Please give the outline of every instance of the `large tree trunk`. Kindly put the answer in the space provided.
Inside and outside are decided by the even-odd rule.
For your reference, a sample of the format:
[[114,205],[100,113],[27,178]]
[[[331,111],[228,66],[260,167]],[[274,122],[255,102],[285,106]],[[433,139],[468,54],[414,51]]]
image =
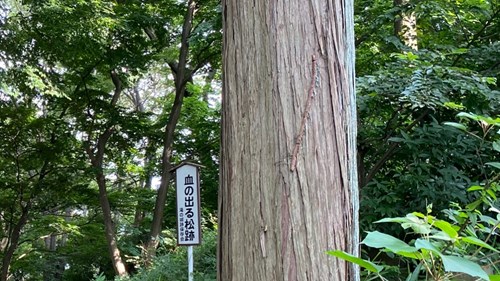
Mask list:
[[223,62],[224,66],[222,124],[221,185],[219,196],[219,218],[218,281],[267,280],[358,280],[357,271],[346,263],[326,255],[325,250],[340,249],[357,254],[358,244],[357,213],[358,204],[355,143],[356,121],[354,87],[354,68],[353,5],[352,0],[278,1],[257,0],[253,1],[225,0],[224,5],[224,43]]

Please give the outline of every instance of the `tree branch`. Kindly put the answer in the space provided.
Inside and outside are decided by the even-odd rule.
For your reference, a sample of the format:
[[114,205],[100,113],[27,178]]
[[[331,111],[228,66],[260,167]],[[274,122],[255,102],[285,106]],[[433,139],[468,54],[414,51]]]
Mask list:
[[[392,143],[386,151],[382,156],[374,165],[370,170],[365,178],[365,184],[366,184],[371,181],[378,172],[383,166],[398,150],[399,143]],[[409,131],[431,112],[431,109],[427,109],[419,116],[409,125],[403,130],[405,131]]]

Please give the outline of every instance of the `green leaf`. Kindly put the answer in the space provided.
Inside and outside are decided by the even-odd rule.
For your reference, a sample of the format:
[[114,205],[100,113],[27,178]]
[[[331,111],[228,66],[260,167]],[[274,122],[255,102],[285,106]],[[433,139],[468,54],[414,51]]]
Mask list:
[[445,102],[443,105],[448,108],[453,109],[455,109],[460,110],[465,109],[465,105],[464,107],[463,105],[452,102]]
[[334,250],[336,251],[327,251],[326,253],[330,255],[347,261],[358,265],[372,272],[376,273],[380,273],[383,269],[385,267],[377,265],[369,261],[356,257],[345,252],[338,250]]
[[494,191],[490,189],[489,189],[485,191],[495,202],[497,199],[496,195]]
[[434,254],[440,255],[440,250],[428,240],[421,239],[417,239],[415,243],[415,247],[420,250],[420,249],[424,249],[436,253]]
[[457,49],[453,49],[451,53],[454,54],[464,54],[468,52],[468,49],[466,48],[455,48]]
[[442,231],[439,231],[434,234],[429,236],[428,238],[431,239],[435,239],[447,241],[451,241],[453,240],[449,235]]
[[397,142],[404,142],[405,140],[405,139],[397,137],[392,137],[387,140],[393,142],[399,143]]
[[467,274],[474,277],[479,277],[484,279],[489,280],[489,278],[487,274],[478,264],[461,257],[455,256],[441,255],[441,258],[446,272],[458,272]]
[[467,237],[463,237],[462,240],[463,241],[467,243],[475,245],[481,247],[486,248],[495,252],[500,252],[494,248],[483,241],[475,237],[469,236]]
[[441,230],[452,238],[454,238],[458,237],[458,233],[457,232],[451,224],[445,221],[441,220],[436,220],[433,225]]
[[456,115],[457,117],[461,117],[466,118],[473,120],[477,120],[479,119],[477,115],[471,113],[461,112]]
[[500,169],[500,162],[488,162],[484,164],[492,166],[498,169]]
[[494,141],[492,145],[494,150],[498,152],[500,152],[500,141]]
[[417,281],[418,279],[419,274],[423,264],[421,263],[419,263],[412,273],[412,274],[407,277],[406,281]]
[[500,275],[489,275],[489,280],[492,281],[500,281]]
[[449,126],[454,127],[461,130],[466,131],[467,129],[468,128],[464,125],[460,123],[452,122],[445,122],[442,124]]
[[372,232],[368,232],[368,234],[362,242],[364,244],[370,247],[375,248],[383,248],[388,250],[399,255],[412,258],[418,258],[415,252],[419,251],[416,248],[409,245],[403,241],[396,238],[390,235],[386,234],[376,231]]
[[384,218],[380,220],[374,222],[376,223],[380,223],[393,222],[400,223],[411,222],[408,218],[404,217],[397,217],[393,218]]
[[412,228],[413,231],[418,234],[430,234],[431,232],[431,228],[430,224],[425,221],[426,220],[421,219],[416,215],[419,213],[411,213],[406,215],[406,218],[410,221],[408,222],[402,223],[401,226],[405,229]]
[[467,205],[466,208],[469,210],[473,210],[477,209],[477,208],[482,202],[482,200],[480,199],[477,200]]
[[470,192],[472,191],[483,190],[484,190],[484,187],[478,186],[473,186],[468,189],[466,190]]

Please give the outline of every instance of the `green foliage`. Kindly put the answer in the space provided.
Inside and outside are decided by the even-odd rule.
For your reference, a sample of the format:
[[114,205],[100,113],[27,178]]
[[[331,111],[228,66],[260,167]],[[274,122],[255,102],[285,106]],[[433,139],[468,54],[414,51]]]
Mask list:
[[[397,223],[410,234],[417,238],[411,240],[410,244],[390,235],[376,231],[368,233],[362,243],[369,247],[378,249],[382,252],[393,255],[406,264],[401,267],[413,268],[413,271],[407,271],[407,280],[456,280],[461,280],[467,276],[478,277],[488,281],[493,272],[500,272],[495,262],[500,256],[498,250],[490,245],[492,237],[499,235],[500,219],[500,211],[496,216],[486,215],[478,209],[450,209],[446,211],[453,223],[444,220],[440,220],[430,214],[411,213],[404,217],[382,219],[377,223],[390,222]],[[351,256],[341,251],[330,251],[329,254],[356,264],[369,271],[367,278],[373,273],[382,280],[386,280],[383,272],[384,267],[370,261]],[[481,197],[487,200],[492,200],[486,192],[482,192]],[[497,188],[491,187],[492,192],[498,192]],[[456,223],[459,219],[462,223]]]
[[[355,21],[357,54],[357,100],[359,120],[358,135],[358,158],[361,200],[361,228],[365,230],[377,229],[398,236],[403,234],[398,227],[372,224],[377,218],[401,216],[414,210],[424,210],[426,205],[431,202],[440,210],[448,207],[449,201],[463,204],[469,200],[466,188],[480,182],[490,170],[480,159],[495,162],[497,157],[492,147],[485,144],[498,138],[494,135],[483,141],[472,135],[463,135],[464,124],[443,123],[450,120],[461,110],[484,116],[495,116],[499,114],[499,86],[498,81],[500,70],[497,58],[500,51],[498,42],[499,6],[495,1],[463,1],[455,2],[439,1],[411,1],[405,6],[393,6],[393,2],[381,1],[358,1]],[[394,33],[394,20],[401,17],[401,12],[414,13],[417,19],[416,30],[419,50],[411,50]],[[481,125],[473,124],[472,129],[481,132]]]
[[[125,279],[123,280],[138,281],[180,281],[187,280],[187,256],[186,247],[175,247],[163,255],[156,258],[152,267],[148,269],[144,269],[130,278]],[[205,229],[203,232],[202,243],[198,246],[194,246],[194,280],[199,281],[207,281],[216,280],[216,256],[217,230],[213,230]]]
[[[173,77],[168,65],[174,64],[178,56],[179,31],[183,23],[186,6],[184,2],[166,0],[149,2],[137,1],[12,1],[0,3],[0,161],[0,239],[10,239],[9,231],[27,214],[27,220],[21,227],[19,244],[12,260],[10,273],[18,280],[88,280],[95,276],[110,278],[114,276],[103,231],[98,189],[94,181],[96,168],[91,166],[86,154],[95,147],[101,134],[112,127],[113,133],[108,142],[102,167],[107,182],[109,199],[119,243],[125,258],[141,258],[141,244],[146,241],[156,194],[153,181],[159,174],[161,163],[162,131],[172,103]],[[182,114],[191,136],[176,136],[179,155],[195,159],[208,167],[202,174],[203,199],[206,203],[204,213],[208,217],[215,213],[216,203],[218,136],[218,110],[203,99],[203,94],[219,95],[209,86],[213,77],[195,81],[201,90],[185,101],[190,111]],[[188,63],[198,74],[197,78],[208,77],[220,64],[221,19],[218,1],[199,1],[190,43],[191,50]],[[122,96],[116,104],[110,103],[118,82],[112,79],[111,71],[118,77]],[[170,227],[173,216],[169,214],[163,225]],[[158,254],[170,251],[166,241]],[[1,247],[0,254],[1,259],[8,249]],[[163,242],[171,238],[166,231]]]
[[[500,210],[498,209],[500,202],[497,196],[500,191],[500,186],[497,181],[500,165],[496,162],[482,163],[486,155],[482,155],[478,152],[472,161],[479,162],[482,168],[481,172],[486,179],[468,188],[469,199],[467,204],[452,203],[451,208],[444,210],[440,218],[431,214],[433,205],[426,206],[427,213],[415,212],[410,213],[403,217],[390,217],[379,220],[374,223],[397,223],[406,233],[405,241],[391,235],[377,231],[368,231],[362,244],[379,251],[372,261],[354,257],[341,251],[330,251],[329,254],[356,264],[367,270],[367,279],[379,278],[384,281],[394,277],[385,268],[392,267],[378,265],[376,261],[379,256],[386,256],[399,263],[397,276],[407,276],[405,280],[467,280],[471,277],[483,280],[497,280],[500,269],[497,261],[500,257],[497,238],[500,234]],[[454,129],[458,128],[458,134],[467,135],[479,141],[479,147],[486,146],[488,142],[494,151],[499,152],[496,129],[500,126],[500,119],[483,116],[471,113],[460,113],[456,116],[463,119],[461,123],[447,122],[447,126]],[[462,123],[471,123],[468,125],[477,125],[481,128],[481,132],[467,131],[469,127]],[[409,138],[395,140],[406,143],[414,142]],[[490,166],[496,170],[491,171],[486,165]],[[492,142],[486,141],[493,138]]]

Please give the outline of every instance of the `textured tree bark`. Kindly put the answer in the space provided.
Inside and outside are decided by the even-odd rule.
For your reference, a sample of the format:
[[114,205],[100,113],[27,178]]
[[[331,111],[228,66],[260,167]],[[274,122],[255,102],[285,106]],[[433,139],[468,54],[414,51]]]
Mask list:
[[[224,14],[224,28],[221,175],[221,187],[219,193],[219,222],[218,281],[311,280],[358,280],[357,269],[344,262],[326,255],[325,250],[341,249],[358,255],[357,205],[356,124],[354,76],[353,2],[349,0],[279,1],[256,0],[252,1],[224,0],[223,4]],[[305,117],[306,123],[302,141],[297,141],[301,138],[300,127]],[[304,112],[312,90],[310,110]],[[296,166],[291,163],[294,157],[298,158]],[[297,153],[293,152],[297,143],[299,147]]]

